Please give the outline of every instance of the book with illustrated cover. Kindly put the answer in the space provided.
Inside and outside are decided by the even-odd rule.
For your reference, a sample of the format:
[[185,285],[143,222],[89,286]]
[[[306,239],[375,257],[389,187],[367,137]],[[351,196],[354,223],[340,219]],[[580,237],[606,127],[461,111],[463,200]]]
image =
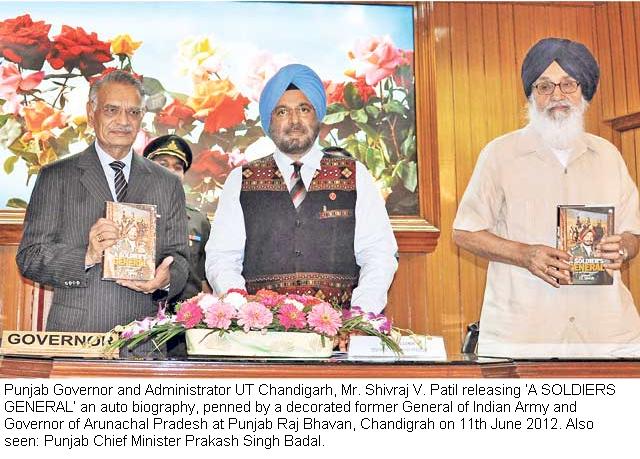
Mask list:
[[613,284],[613,278],[606,270],[607,264],[611,261],[595,256],[595,247],[603,237],[612,235],[614,231],[614,207],[608,206],[558,205],[558,212],[557,247],[561,250],[568,252],[572,257],[571,264],[571,285],[609,285]]
[[104,253],[103,266],[103,280],[130,280],[143,281],[152,280],[155,275],[156,227],[156,205],[110,202],[106,202],[106,218],[113,221],[118,228],[120,237],[116,244],[106,249]]

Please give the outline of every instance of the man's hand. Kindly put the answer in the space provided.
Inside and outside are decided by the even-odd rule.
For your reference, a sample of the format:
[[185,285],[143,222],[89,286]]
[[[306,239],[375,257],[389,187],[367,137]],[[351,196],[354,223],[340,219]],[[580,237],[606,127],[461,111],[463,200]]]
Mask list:
[[597,245],[595,255],[600,258],[610,260],[610,263],[605,265],[610,275],[612,270],[620,270],[625,259],[622,241],[623,239],[622,235],[610,235],[612,236],[603,237]]
[[117,227],[112,221],[105,218],[100,218],[91,228],[89,234],[89,243],[85,257],[85,265],[92,265],[101,263],[103,253],[105,249],[114,245],[117,241],[119,237],[119,232]]
[[561,279],[570,284],[570,266],[568,262],[571,258],[569,254],[557,249],[543,245],[526,245],[523,250],[521,265],[534,275],[538,277],[554,287],[559,288]]
[[163,260],[161,264],[156,269],[154,279],[147,281],[137,281],[119,280],[115,282],[120,285],[145,294],[150,294],[159,289],[166,287],[170,282],[170,266],[174,259],[170,256]]

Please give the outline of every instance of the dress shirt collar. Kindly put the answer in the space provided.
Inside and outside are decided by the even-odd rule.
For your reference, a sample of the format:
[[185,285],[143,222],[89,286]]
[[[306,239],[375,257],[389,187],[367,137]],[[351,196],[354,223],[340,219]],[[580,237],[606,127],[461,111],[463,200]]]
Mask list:
[[[109,164],[116,160],[103,149],[96,139],[95,144],[95,148],[98,155],[100,161],[102,165],[105,170],[112,170]],[[123,171],[127,180],[131,167],[133,152],[131,148],[125,157],[119,160],[125,164]]]
[[[556,161],[555,155],[550,147],[545,144],[540,135],[531,125],[528,125],[520,131],[524,138],[520,143],[521,147],[518,153],[522,154],[537,153],[543,159],[549,161]],[[568,163],[570,163],[588,151],[595,151],[588,141],[588,135],[584,133],[568,148],[571,152],[568,159]]]
[[[305,155],[298,160],[302,165],[301,171],[300,173],[304,184],[307,189],[309,188],[315,172],[321,168],[321,160],[324,154],[316,143]],[[294,170],[292,163],[294,162],[290,157],[278,150],[274,151],[274,159],[289,189],[291,189],[292,184],[290,182],[291,176]]]
[[[320,163],[324,154],[316,142],[306,155],[297,160],[303,164],[302,170],[312,170],[314,171],[320,169]],[[293,171],[292,163],[294,162],[291,158],[282,152],[276,149],[274,156],[276,162],[281,171],[288,170]]]

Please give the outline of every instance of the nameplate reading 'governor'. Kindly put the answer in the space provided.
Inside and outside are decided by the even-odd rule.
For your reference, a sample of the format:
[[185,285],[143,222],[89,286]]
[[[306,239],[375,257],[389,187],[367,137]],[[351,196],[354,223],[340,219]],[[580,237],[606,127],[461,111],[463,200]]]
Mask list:
[[0,349],[0,354],[52,356],[73,357],[118,357],[118,350],[105,350],[107,346],[117,337],[109,333],[50,332],[12,331],[3,331]]

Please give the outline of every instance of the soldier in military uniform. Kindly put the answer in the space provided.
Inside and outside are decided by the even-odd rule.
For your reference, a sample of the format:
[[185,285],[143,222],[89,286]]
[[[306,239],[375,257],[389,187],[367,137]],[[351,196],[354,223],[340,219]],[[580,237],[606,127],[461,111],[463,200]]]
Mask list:
[[[210,234],[211,226],[206,216],[196,209],[187,205],[186,208],[188,220],[189,256],[189,275],[186,286],[177,299],[182,300],[193,297],[202,291],[210,291],[205,276],[205,246]],[[173,172],[183,180],[185,174],[192,164],[192,153],[188,144],[181,137],[174,135],[163,135],[150,142],[144,150],[144,156]]]

